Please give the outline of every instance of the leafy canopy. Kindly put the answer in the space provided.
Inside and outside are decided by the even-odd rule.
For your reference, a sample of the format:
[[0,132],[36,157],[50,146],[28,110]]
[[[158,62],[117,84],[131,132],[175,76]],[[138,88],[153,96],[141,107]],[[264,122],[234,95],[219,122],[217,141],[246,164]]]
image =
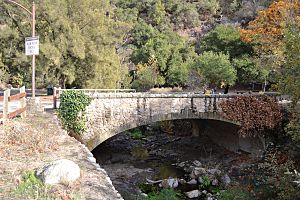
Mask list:
[[300,12],[300,2],[297,0],[280,0],[271,4],[267,9],[260,11],[258,15],[255,20],[251,21],[246,29],[240,29],[240,32],[242,40],[249,43],[255,44],[256,48],[256,51],[260,58],[262,64],[274,69],[281,67],[284,62],[284,46],[283,42],[284,34],[286,28],[289,23],[293,21],[299,24],[300,20],[299,16]]
[[225,54],[229,54],[230,58],[235,58],[245,54],[253,55],[253,51],[252,46],[246,43],[241,40],[240,34],[237,28],[232,26],[226,25],[217,25],[216,28],[211,31],[204,36],[204,37],[200,42],[200,50],[197,51],[201,52],[206,51],[221,52]]
[[[116,43],[122,40],[124,34],[127,29],[127,25],[110,19],[108,13],[111,9],[110,5],[108,0],[88,0],[84,1],[76,0],[45,0],[41,1],[36,1],[37,15],[36,33],[40,38],[40,55],[37,56],[37,86],[44,86],[49,83],[56,84],[60,84],[63,88],[67,83],[79,87],[108,88],[115,88],[117,83],[120,79],[122,71],[120,63],[115,48]],[[0,3],[1,10],[0,15],[1,34],[0,51],[1,61],[9,70],[12,75],[20,73],[24,77],[25,81],[29,83],[31,78],[30,67],[30,57],[24,56],[24,38],[31,35],[31,31],[30,18],[19,8],[5,1]],[[27,0],[23,0],[19,2],[29,8],[32,1]]]
[[211,51],[208,51],[199,56],[196,61],[194,67],[198,72],[205,80],[207,83],[217,85],[221,82],[225,80],[226,84],[233,85],[235,82],[237,78],[236,70],[234,68],[231,64],[229,59],[229,55],[228,55],[221,53],[215,53]]

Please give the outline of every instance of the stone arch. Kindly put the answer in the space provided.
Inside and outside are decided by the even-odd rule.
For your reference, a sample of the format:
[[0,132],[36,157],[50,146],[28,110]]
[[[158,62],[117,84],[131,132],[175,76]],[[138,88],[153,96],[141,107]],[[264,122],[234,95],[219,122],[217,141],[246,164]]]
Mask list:
[[128,130],[149,124],[157,122],[175,120],[202,120],[200,119],[212,120],[221,121],[237,125],[239,125],[239,124],[233,121],[231,121],[223,117],[221,113],[215,112],[207,113],[209,112],[203,113],[197,113],[191,111],[191,110],[187,110],[180,113],[174,113],[160,114],[149,116],[149,118],[143,119],[132,120],[115,128],[110,129],[106,132],[102,132],[102,134],[98,134],[94,137],[87,141],[87,145],[90,150],[92,150],[102,143],[103,142],[112,137],[118,134]]

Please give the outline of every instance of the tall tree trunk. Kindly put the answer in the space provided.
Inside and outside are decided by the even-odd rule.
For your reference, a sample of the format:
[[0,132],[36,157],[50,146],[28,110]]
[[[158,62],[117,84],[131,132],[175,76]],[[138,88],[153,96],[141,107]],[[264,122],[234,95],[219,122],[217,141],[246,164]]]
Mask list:
[[66,78],[65,75],[61,75],[60,78],[59,83],[62,89],[65,89],[65,82]]

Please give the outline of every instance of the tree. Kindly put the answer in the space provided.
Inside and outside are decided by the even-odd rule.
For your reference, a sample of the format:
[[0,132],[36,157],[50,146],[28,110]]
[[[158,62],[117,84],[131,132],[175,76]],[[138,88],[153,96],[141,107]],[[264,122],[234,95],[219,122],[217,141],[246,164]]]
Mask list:
[[300,107],[299,103],[300,99],[300,37],[299,33],[300,31],[300,27],[298,23],[294,23],[289,25],[286,30],[285,37],[283,41],[285,46],[285,56],[286,60],[283,68],[282,69],[282,74],[285,74],[279,79],[279,90],[285,94],[289,94],[292,98],[292,103],[290,117],[290,121],[286,128],[288,133],[292,136],[293,139],[300,141]]
[[194,1],[198,8],[200,13],[204,13],[203,12],[207,14],[216,15],[220,9],[220,5],[218,0],[197,0],[195,1]]
[[268,71],[265,69],[257,66],[257,65],[254,59],[248,55],[246,54],[242,56],[237,58],[233,58],[232,63],[232,64],[237,71],[237,82],[240,83],[245,83],[245,84],[258,81],[263,81],[266,76],[268,75]]
[[225,81],[227,85],[233,85],[235,82],[237,78],[236,70],[234,68],[231,64],[229,59],[229,55],[228,55],[221,53],[215,53],[211,51],[207,51],[209,52],[205,52],[196,59],[194,67],[198,72],[205,80],[207,82],[210,84],[214,85],[218,85],[221,81]]
[[180,29],[193,28],[199,25],[199,14],[195,5],[196,4],[189,3],[185,2],[187,3],[183,3],[177,4],[176,9],[172,12],[171,21],[174,25],[176,29]]
[[280,0],[280,1],[272,3],[267,9],[260,11],[258,15],[255,20],[251,21],[246,29],[240,29],[241,37],[243,41],[255,44],[257,54],[260,55],[261,63],[270,68],[277,68],[281,66],[284,61],[284,45],[283,43],[284,31],[290,21],[294,19],[299,20],[300,8],[300,2],[297,0]]
[[154,3],[154,4],[149,11],[149,16],[152,20],[152,24],[155,25],[159,25],[164,19],[166,15],[165,8],[161,1],[162,0],[158,0],[158,1]]
[[8,81],[9,77],[8,69],[7,68],[1,61],[0,59],[0,84],[2,83],[6,83]]
[[161,32],[156,29],[152,26],[145,23],[141,23],[136,25],[136,26],[132,31],[131,45],[134,50],[131,59],[136,65],[147,63],[150,57],[155,57],[157,61],[157,69],[160,76],[164,78],[166,85],[184,85],[187,81],[190,64],[196,56],[194,49],[188,42],[179,36],[175,33],[169,32]]
[[226,25],[218,25],[215,29],[206,34],[200,42],[200,49],[198,49],[199,54],[200,52],[206,51],[221,52],[225,54],[229,54],[230,58],[230,59],[238,57],[243,55],[246,54],[252,55],[253,51],[252,46],[246,43],[241,40],[240,34],[237,28],[232,26]]
[[156,85],[164,84],[164,78],[160,76],[157,64],[157,60],[154,55],[151,55],[149,58],[147,63],[142,64],[138,64],[137,67],[136,74],[137,72],[136,78],[133,82],[131,87],[139,91],[146,91],[155,86]]
[[[37,59],[37,85],[42,86],[50,82],[54,84],[59,83],[63,88],[67,83],[81,87],[108,88],[115,88],[117,83],[120,79],[121,65],[115,49],[115,44],[121,40],[126,29],[126,24],[111,20],[107,14],[111,8],[108,0],[89,0],[85,1],[73,0],[46,0],[36,2],[37,11],[37,34],[40,38],[40,54]],[[24,37],[30,35],[30,24],[25,14],[19,15],[20,10],[7,3],[2,3],[5,12],[0,14],[4,20],[5,27],[4,28],[5,36],[4,48],[0,49],[2,53],[2,62],[9,67],[10,72],[15,73],[21,72],[24,76],[26,81],[30,80],[29,58],[23,58],[24,42]],[[15,48],[8,55],[8,50],[12,43],[14,43]],[[30,4],[28,0],[23,2],[28,8]],[[13,63],[16,59],[19,63]],[[11,43],[9,39],[13,39]],[[21,69],[17,68],[21,65]]]
[[281,91],[292,96],[294,104],[296,104],[300,99],[300,34],[299,36],[300,26],[297,24],[293,24],[289,25],[286,31],[285,37],[283,41],[285,45],[285,56],[286,58],[284,66],[282,69],[282,74],[285,74],[284,75],[280,80],[279,84]]
[[200,49],[198,49],[198,52],[209,51],[217,52],[221,52],[229,55],[231,64],[236,69],[238,80],[237,78],[238,83],[247,83],[255,81],[262,81],[268,74],[266,70],[257,66],[256,60],[253,54],[254,54],[252,45],[245,42],[241,40],[240,34],[238,28],[228,25],[219,25],[214,29],[206,34],[200,42]]

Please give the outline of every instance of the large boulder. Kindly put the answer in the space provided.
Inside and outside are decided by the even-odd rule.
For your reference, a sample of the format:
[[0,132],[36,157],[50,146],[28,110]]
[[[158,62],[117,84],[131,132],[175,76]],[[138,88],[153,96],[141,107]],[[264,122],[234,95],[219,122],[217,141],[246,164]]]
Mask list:
[[190,176],[192,179],[197,178],[201,176],[206,175],[207,172],[205,168],[199,167],[195,167],[191,173]]
[[168,178],[170,179],[166,179],[162,180],[162,181],[159,185],[160,187],[165,188],[174,188],[178,187],[178,179],[176,178]]
[[231,181],[230,177],[226,174],[223,176],[222,176],[221,180],[224,185],[226,186],[230,184],[231,182]]
[[43,182],[43,183],[52,185],[53,184],[66,183],[70,183],[76,180],[80,177],[80,169],[78,165],[72,161],[65,159],[61,159],[48,164],[38,169],[37,168],[36,174]]
[[185,193],[188,198],[190,198],[190,199],[199,197],[201,194],[202,193],[198,190],[193,190]]

